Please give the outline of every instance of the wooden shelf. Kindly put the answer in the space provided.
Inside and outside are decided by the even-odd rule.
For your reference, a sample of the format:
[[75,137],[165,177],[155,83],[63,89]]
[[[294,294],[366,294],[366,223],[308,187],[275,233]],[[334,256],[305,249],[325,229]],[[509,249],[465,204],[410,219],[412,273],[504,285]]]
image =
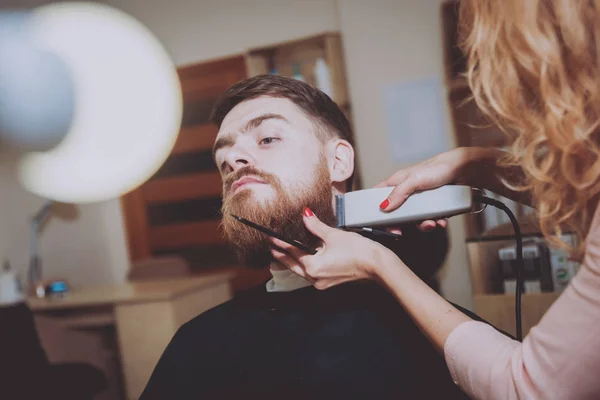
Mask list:
[[470,90],[469,85],[467,79],[459,78],[455,78],[457,79],[452,79],[447,85],[448,90],[452,93],[453,92],[468,90]]
[[337,31],[324,33],[291,41],[278,43],[263,47],[250,49],[247,54],[248,75],[253,76],[276,72],[277,74],[290,77],[294,76],[295,68],[299,69],[305,81],[313,86],[318,87],[315,72],[316,61],[320,58],[324,60],[329,70],[332,93],[327,93],[341,108],[349,103],[349,95],[348,95],[345,64],[343,60],[343,52],[341,36]]
[[[515,295],[509,294],[483,294],[474,296],[474,312],[485,320],[491,323],[497,328],[513,335],[516,335],[515,305]],[[521,299],[522,309],[521,314],[522,322],[523,336],[526,336],[530,329],[537,324],[538,324],[542,317],[560,295],[560,293],[553,292],[551,293],[540,293],[522,294]]]
[[108,326],[114,326],[116,321],[113,312],[107,312],[100,314],[93,314],[93,313],[81,315],[75,315],[69,318],[65,321],[65,325],[71,329],[81,329],[100,328]]
[[[470,270],[470,277],[473,296],[473,311],[478,315],[496,327],[509,333],[515,335],[515,293],[496,293],[501,290],[498,275],[499,265],[498,250],[509,245],[514,245],[515,241],[511,224],[506,224],[493,229],[479,238],[470,239],[467,243],[467,251]],[[562,292],[560,290],[553,292],[529,293],[523,293],[521,299],[523,335],[526,335],[528,331],[540,321],[542,317]],[[532,218],[526,217],[520,220],[523,236],[528,237],[541,235]],[[550,255],[548,261],[552,263]]]
[[[340,32],[324,32],[319,34],[249,49],[246,54],[247,73],[249,77],[272,73],[288,77],[294,77],[294,72],[299,70],[305,82],[326,92],[344,113],[352,126],[353,124],[343,49],[342,38]],[[316,63],[319,58],[324,60],[329,72],[329,79],[332,89],[328,92],[318,85],[315,70]],[[356,170],[354,180],[353,190],[362,189],[362,181],[360,171]]]

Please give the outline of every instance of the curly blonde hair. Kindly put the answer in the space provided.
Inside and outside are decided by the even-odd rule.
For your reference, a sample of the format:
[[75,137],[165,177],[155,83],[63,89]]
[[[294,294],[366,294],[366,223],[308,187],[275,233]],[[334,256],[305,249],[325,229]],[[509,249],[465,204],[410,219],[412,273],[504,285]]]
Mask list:
[[[461,0],[459,22],[460,42],[468,61],[466,76],[478,107],[508,134],[513,149],[501,163],[506,166],[521,166],[525,174],[525,182],[505,182],[514,189],[530,191],[538,211],[540,228],[545,237],[553,244],[570,250],[577,259],[581,257],[600,190],[600,6],[600,0]],[[566,229],[578,235],[580,247],[574,250],[561,241],[560,235]]]

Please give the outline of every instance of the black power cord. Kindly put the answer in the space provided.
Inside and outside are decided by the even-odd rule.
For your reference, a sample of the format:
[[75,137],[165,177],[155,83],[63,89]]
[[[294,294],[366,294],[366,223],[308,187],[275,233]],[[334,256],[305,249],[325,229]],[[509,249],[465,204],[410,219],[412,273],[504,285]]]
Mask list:
[[473,200],[481,203],[495,207],[505,212],[509,218],[512,224],[515,233],[516,243],[517,271],[517,276],[515,300],[516,330],[516,336],[518,341],[522,341],[521,297],[523,289],[523,278],[522,276],[524,268],[523,253],[523,241],[519,225],[515,216],[509,208],[502,202],[478,193],[474,193]]

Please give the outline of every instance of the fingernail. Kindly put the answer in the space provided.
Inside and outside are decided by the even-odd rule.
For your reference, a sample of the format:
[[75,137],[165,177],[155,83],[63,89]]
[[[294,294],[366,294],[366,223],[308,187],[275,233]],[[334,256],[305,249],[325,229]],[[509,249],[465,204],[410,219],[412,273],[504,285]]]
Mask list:
[[314,215],[314,213],[307,207],[305,207],[303,213],[305,217],[313,217]]
[[390,203],[389,199],[385,199],[380,205],[380,209],[384,209],[387,208]]
[[433,230],[436,227],[432,225],[425,225],[427,226],[423,226],[425,227],[423,228],[425,232],[429,232]]

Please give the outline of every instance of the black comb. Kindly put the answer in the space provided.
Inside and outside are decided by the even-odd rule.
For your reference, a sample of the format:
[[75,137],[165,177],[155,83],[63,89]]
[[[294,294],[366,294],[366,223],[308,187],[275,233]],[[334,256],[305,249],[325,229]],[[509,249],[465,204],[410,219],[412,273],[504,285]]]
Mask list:
[[296,247],[312,255],[316,254],[317,250],[314,249],[297,240],[293,239],[289,239],[265,227],[238,216],[229,214],[238,221],[263,233],[276,238]]

